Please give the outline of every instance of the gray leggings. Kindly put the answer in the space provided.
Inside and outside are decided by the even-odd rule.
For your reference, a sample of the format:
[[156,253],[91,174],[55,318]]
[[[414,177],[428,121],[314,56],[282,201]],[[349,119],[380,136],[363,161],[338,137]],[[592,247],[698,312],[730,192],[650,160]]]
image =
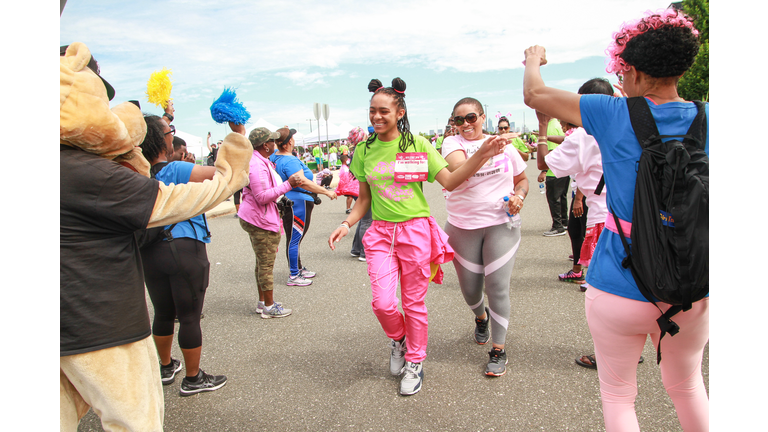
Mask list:
[[490,310],[492,342],[503,346],[505,342],[510,313],[510,280],[521,237],[519,228],[508,228],[506,224],[471,230],[460,229],[446,222],[445,231],[449,237],[448,243],[455,251],[453,263],[456,270],[462,293],[466,302],[478,318],[485,312],[483,297],[483,284],[488,298],[488,305]]

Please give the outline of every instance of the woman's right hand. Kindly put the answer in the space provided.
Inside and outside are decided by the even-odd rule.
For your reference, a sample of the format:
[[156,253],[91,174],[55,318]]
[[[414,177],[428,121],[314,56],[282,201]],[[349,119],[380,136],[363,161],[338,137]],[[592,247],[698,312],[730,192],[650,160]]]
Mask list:
[[291,175],[288,179],[289,182],[292,187],[300,187],[304,182],[303,170],[300,170],[295,173]]
[[326,190],[325,195],[329,197],[332,201],[333,200],[337,199],[337,195],[334,191]]
[[349,233],[349,228],[342,224],[333,231],[330,236],[328,243],[331,250],[335,250],[335,243],[337,243],[345,236]]
[[531,56],[535,56],[539,57],[541,66],[546,65],[547,63],[546,55],[546,51],[544,47],[536,45],[530,47],[524,51],[524,56],[526,60]]

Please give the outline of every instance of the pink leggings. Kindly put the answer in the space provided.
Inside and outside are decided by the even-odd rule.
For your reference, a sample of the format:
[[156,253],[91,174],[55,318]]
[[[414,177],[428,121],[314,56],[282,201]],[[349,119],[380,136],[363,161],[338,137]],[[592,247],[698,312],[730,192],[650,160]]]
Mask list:
[[[648,334],[654,346],[658,344],[660,333],[656,320],[661,314],[653,304],[617,296],[589,286],[586,293],[585,307],[587,320],[594,343],[606,431],[640,431],[634,405],[637,392],[636,374],[638,362]],[[686,431],[709,431],[709,402],[701,372],[702,357],[709,333],[708,304],[709,298],[694,303],[692,310],[677,313],[672,319],[681,329],[675,336],[666,335],[661,342],[662,359],[660,366],[663,384],[674,405],[682,428]],[[659,303],[663,311],[670,306]]]
[[[363,241],[371,283],[373,311],[387,336],[392,339],[401,339],[405,334],[407,351],[405,360],[418,363],[425,359],[428,336],[427,310],[425,300],[431,272],[429,261],[431,246],[430,227],[427,218],[416,218],[408,221],[397,223],[375,220],[365,234]],[[400,279],[403,314],[398,311],[397,288]]]

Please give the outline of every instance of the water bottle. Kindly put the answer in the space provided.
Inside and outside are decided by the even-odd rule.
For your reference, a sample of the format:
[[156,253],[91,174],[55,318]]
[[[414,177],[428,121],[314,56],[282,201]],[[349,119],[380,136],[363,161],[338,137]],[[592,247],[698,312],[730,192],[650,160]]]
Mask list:
[[539,182],[539,190],[541,194],[545,194],[545,186],[543,182]]
[[506,213],[511,219],[507,222],[507,226],[511,228],[520,228],[521,224],[521,218],[519,213],[513,215],[508,212],[508,208],[509,196],[504,196],[503,201],[505,202],[503,203]]

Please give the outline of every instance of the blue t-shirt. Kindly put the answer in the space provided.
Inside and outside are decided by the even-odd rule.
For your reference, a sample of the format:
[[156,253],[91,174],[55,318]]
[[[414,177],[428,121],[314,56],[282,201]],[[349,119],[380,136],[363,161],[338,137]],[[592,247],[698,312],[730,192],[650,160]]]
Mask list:
[[[606,200],[610,211],[624,221],[632,221],[634,194],[637,172],[637,166],[641,153],[641,149],[631,125],[626,99],[603,95],[582,95],[580,99],[580,109],[584,130],[596,139],[601,152],[606,191]],[[629,269],[623,267],[621,263],[626,255],[621,239],[618,234],[608,230],[603,230],[598,241],[586,279],[589,284],[603,291],[623,297],[641,301],[647,301],[640,292]],[[661,135],[683,135],[687,132],[697,113],[696,105],[688,102],[673,102],[657,105],[648,99],[649,106]],[[707,139],[705,150],[708,156],[709,141],[708,122],[709,117],[708,106],[706,103],[707,125]]]
[[[204,213],[192,218],[187,221],[178,222],[171,232],[174,238],[192,238],[205,243],[210,243],[210,238],[207,233],[207,228]],[[188,162],[174,161],[165,166],[156,174],[155,178],[167,185],[174,184],[188,184],[194,164]]]
[[[280,176],[283,181],[287,181],[290,176],[300,170],[303,170],[304,175],[308,180],[313,181],[313,174],[306,164],[296,157],[292,156],[279,155],[275,153],[268,158],[276,165],[276,171]],[[313,197],[305,193],[301,193],[300,191],[310,192],[302,188],[296,187],[287,192],[285,196],[293,201],[299,200],[310,201],[314,201]]]

